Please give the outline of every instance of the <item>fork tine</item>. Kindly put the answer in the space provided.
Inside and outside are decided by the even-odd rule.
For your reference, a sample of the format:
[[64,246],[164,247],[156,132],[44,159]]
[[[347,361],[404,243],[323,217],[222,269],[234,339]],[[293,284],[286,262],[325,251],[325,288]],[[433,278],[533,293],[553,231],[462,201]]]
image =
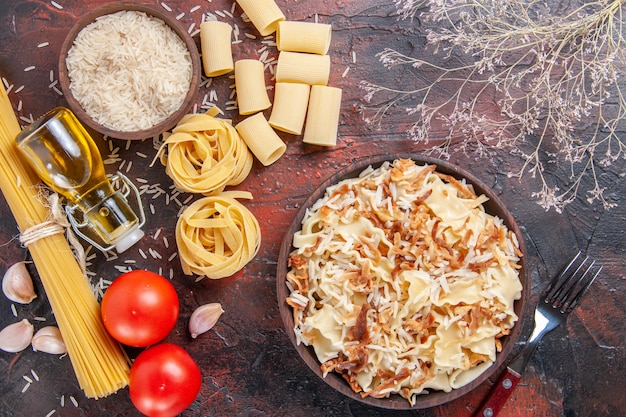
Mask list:
[[579,264],[577,261],[581,254],[580,251],[559,275],[555,278],[545,296],[545,302],[552,305],[555,309],[557,308],[563,313],[569,313],[576,307],[582,296],[599,274],[602,269],[602,266],[593,273],[594,261],[588,264],[589,258],[585,257]]
[[[547,303],[553,303],[555,298],[560,294],[563,288],[565,283],[577,272],[580,266],[572,273],[571,270],[574,266],[579,257],[583,254],[579,251],[569,263],[559,274],[555,276],[550,285],[544,297]],[[565,276],[565,280],[562,284],[561,281]]]
[[592,271],[593,263],[584,273],[582,277],[578,280],[581,282],[586,279],[584,284],[578,291],[574,297],[569,299],[561,308],[561,312],[567,313],[571,312],[579,303],[583,295],[590,286],[595,280],[600,273],[603,267],[598,268],[592,276],[587,274]]
[[556,305],[560,305],[565,304],[566,300],[570,298],[578,283],[582,281],[587,273],[595,263],[594,261],[582,272],[582,276],[577,278],[577,276],[581,270],[582,270],[589,258],[585,257],[574,271],[567,276],[565,280],[558,288],[556,292],[553,297],[553,303]]

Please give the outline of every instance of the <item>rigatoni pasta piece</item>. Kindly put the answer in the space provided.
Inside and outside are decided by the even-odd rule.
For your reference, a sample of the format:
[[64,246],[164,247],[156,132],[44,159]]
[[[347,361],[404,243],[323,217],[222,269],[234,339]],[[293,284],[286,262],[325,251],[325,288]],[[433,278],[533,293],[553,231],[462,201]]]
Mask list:
[[327,55],[320,55],[296,52],[282,51],[279,55],[276,70],[276,82],[285,82],[300,83],[312,85],[327,85],[330,73],[330,57]]
[[310,144],[322,146],[335,146],[336,144],[341,103],[342,91],[340,88],[325,86],[313,86],[311,89],[303,142]]
[[286,149],[286,145],[269,124],[261,112],[247,118],[235,126],[241,137],[246,143],[248,147],[261,163],[265,166],[271,165],[283,155]]
[[285,20],[285,16],[276,4],[274,0],[237,0],[237,2],[262,36],[266,36],[275,32],[277,28],[278,22]]
[[232,53],[231,40],[232,28],[228,23],[216,21],[205,21],[200,26],[200,31],[202,58],[204,73],[209,77],[214,77],[231,72],[234,68]]
[[249,115],[261,111],[270,107],[271,103],[268,96],[265,83],[264,70],[264,66],[262,62],[254,59],[243,59],[235,62],[235,82],[239,112],[242,115]]
[[310,86],[306,84],[296,83],[285,83],[277,82],[275,85],[274,105],[268,122],[274,128],[278,130],[297,135],[301,134],[305,119],[309,100]]
[[332,30],[331,24],[325,24],[309,22],[291,21],[282,21],[278,23],[278,29],[276,35],[277,48],[281,51],[302,52],[323,55],[327,54],[330,45]]

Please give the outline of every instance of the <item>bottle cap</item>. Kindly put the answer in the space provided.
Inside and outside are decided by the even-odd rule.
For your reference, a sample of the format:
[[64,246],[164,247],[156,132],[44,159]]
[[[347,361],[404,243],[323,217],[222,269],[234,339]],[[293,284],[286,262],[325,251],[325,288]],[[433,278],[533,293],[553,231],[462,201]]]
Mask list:
[[129,230],[121,236],[115,241],[115,248],[118,253],[122,253],[132,246],[140,240],[141,240],[144,235],[144,233],[139,227],[135,226]]

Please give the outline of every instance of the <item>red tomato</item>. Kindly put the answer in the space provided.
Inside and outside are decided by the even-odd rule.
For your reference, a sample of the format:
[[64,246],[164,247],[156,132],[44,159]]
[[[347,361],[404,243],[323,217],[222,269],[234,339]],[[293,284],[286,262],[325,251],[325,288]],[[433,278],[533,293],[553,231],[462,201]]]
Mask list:
[[118,341],[129,346],[142,347],[157,343],[167,336],[175,326],[179,312],[179,300],[174,286],[165,278],[153,272],[142,270],[135,270],[123,274],[116,278],[106,291],[102,299],[101,312],[103,323],[108,332]]
[[130,398],[137,409],[142,413],[150,417],[172,417],[184,411],[196,398],[201,388],[201,373],[199,367],[190,355],[180,346],[169,343],[162,343],[149,348],[138,355],[131,367],[129,384]]

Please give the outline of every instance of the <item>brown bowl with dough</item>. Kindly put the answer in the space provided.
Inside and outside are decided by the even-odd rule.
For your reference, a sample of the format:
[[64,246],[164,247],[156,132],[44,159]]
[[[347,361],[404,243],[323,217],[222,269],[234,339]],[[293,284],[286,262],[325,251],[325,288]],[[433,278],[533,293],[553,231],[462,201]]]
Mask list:
[[504,366],[520,335],[524,308],[529,292],[523,236],[513,216],[495,192],[466,170],[443,161],[416,154],[366,157],[323,181],[301,206],[287,231],[279,253],[276,286],[280,313],[287,333],[298,354],[311,370],[334,389],[351,398],[369,405],[389,409],[420,409],[442,405],[467,394]]

